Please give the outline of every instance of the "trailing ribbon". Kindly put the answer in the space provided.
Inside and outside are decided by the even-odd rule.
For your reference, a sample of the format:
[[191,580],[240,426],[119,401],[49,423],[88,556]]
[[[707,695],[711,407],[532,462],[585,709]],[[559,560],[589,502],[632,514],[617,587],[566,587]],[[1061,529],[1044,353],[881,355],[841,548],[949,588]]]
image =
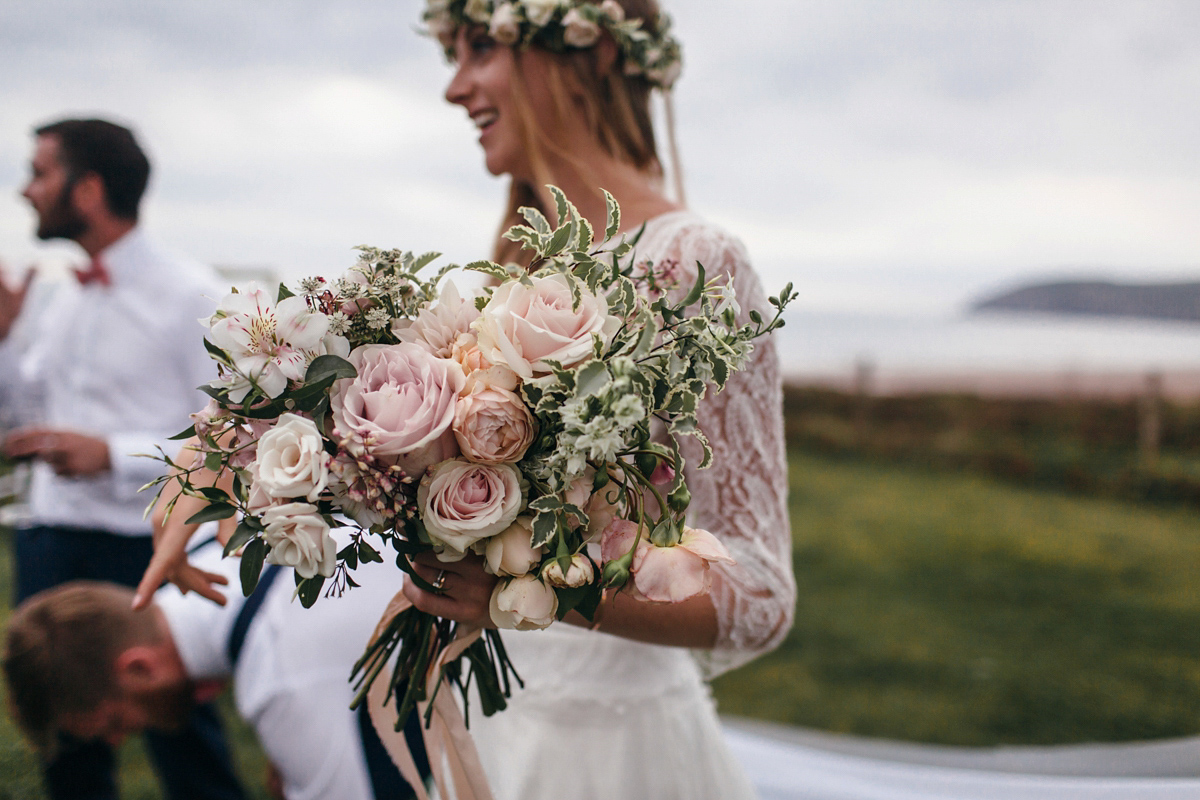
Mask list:
[[[481,636],[482,629],[460,626],[454,640],[435,659],[422,679],[426,681],[426,696],[433,698],[429,726],[421,726],[428,759],[440,798],[462,800],[493,800],[475,745],[447,682],[439,692],[437,684],[443,666],[457,658]],[[371,685],[367,695],[368,711],[374,728],[389,755],[420,800],[429,800],[402,729],[396,730],[394,716],[386,707],[391,670],[384,668]],[[397,593],[385,610],[371,641],[377,639],[395,616],[411,607],[411,602],[401,593]],[[423,720],[431,701],[420,701],[416,710]]]

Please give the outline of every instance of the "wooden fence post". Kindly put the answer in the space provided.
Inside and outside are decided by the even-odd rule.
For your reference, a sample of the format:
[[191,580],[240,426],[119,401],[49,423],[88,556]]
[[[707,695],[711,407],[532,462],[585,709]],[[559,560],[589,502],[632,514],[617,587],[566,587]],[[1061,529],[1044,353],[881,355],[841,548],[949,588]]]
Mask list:
[[1139,398],[1139,464],[1148,471],[1154,469],[1158,462],[1162,433],[1162,408],[1163,380],[1162,373],[1151,372],[1146,375],[1143,391]]

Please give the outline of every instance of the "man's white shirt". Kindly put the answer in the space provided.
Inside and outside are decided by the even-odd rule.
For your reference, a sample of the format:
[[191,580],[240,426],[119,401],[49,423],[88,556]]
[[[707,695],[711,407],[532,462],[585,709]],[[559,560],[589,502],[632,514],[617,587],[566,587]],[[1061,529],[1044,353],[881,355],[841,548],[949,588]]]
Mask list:
[[137,454],[154,454],[158,445],[173,457],[181,445],[167,440],[188,426],[190,414],[202,408],[208,399],[196,387],[216,377],[215,367],[203,347],[204,330],[196,320],[210,315],[225,292],[212,269],[158,248],[136,227],[99,256],[111,277],[111,286],[81,286],[73,279],[52,283],[36,282],[11,334],[0,344],[0,374],[5,376],[0,392],[0,404],[36,406],[27,422],[72,430],[106,439],[113,469],[95,477],[59,477],[46,463],[35,463],[28,499],[31,524],[95,528],[122,535],[149,535],[150,524],[142,518],[150,497],[137,490],[166,470],[161,463]]
[[[255,728],[265,752],[283,777],[285,794],[291,800],[337,798],[370,800],[373,796],[355,713],[348,710],[354,694],[348,678],[387,604],[400,589],[403,575],[391,560],[363,565],[352,574],[361,585],[337,597],[322,597],[308,610],[293,598],[295,586],[292,570],[283,567],[250,624],[236,665],[230,664],[227,648],[234,623],[245,602],[240,591],[238,558],[220,559],[221,547],[215,543],[199,550],[188,560],[199,568],[223,574],[231,580],[224,608],[195,594],[182,595],[173,585],[156,594],[156,603],[164,611],[177,648],[191,679],[233,679],[235,700],[239,714]],[[346,532],[334,532],[340,549],[349,540]]]

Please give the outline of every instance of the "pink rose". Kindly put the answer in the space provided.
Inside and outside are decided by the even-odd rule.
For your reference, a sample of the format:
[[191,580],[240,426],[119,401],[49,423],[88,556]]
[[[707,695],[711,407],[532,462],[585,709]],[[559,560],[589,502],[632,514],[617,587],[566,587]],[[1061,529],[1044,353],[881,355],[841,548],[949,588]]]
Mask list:
[[[707,594],[711,587],[710,563],[717,561],[730,564],[735,562],[722,543],[707,531],[685,527],[679,543],[668,547],[659,547],[650,542],[645,532],[640,540],[631,565],[632,579],[631,593],[635,598],[655,602],[677,603],[694,596]],[[606,562],[622,556],[631,548],[639,526],[627,520],[615,519],[605,530],[602,545],[602,557]]]
[[521,398],[512,392],[501,389],[483,389],[458,400],[453,429],[463,455],[475,462],[489,464],[518,462],[534,439],[535,421]]
[[409,475],[417,478],[429,466],[457,455],[457,445],[451,430],[458,396],[465,379],[455,363],[433,356],[417,344],[404,343],[396,345],[367,345],[350,352],[349,360],[359,372],[355,378],[336,381],[331,392],[331,413],[337,436],[359,443],[372,455],[391,459]]
[[507,464],[494,465],[474,464],[461,458],[437,464],[421,481],[417,495],[419,514],[433,543],[447,548],[446,560],[455,560],[461,557],[471,545],[501,532],[511,525],[524,505],[524,482],[516,468]]
[[[529,287],[519,281],[509,281],[497,288],[475,324],[481,353],[492,363],[506,365],[524,379],[552,371],[548,361],[556,361],[564,367],[573,366],[589,358],[592,352],[594,336],[598,336],[607,344],[620,325],[620,320],[609,314],[605,297],[593,293],[579,280],[561,273],[531,278]],[[572,282],[581,294],[579,308],[573,308]]]
[[493,591],[490,603],[490,615],[493,622],[500,628],[522,630],[533,630],[546,628],[555,621],[558,607],[557,596],[553,589],[535,575],[526,575],[499,582]]

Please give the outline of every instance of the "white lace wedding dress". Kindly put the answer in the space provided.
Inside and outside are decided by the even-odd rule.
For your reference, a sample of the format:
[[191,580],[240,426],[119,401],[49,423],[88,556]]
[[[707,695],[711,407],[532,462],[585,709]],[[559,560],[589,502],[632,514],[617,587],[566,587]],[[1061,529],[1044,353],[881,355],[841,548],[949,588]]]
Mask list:
[[[563,624],[532,632],[504,631],[505,645],[526,686],[515,690],[508,709],[489,718],[473,712],[470,725],[496,800],[704,800],[754,797],[754,789],[723,742],[706,679],[747,661],[780,643],[790,626],[795,599],[786,498],[787,476],[782,430],[780,377],[773,342],[759,340],[747,370],[734,376],[721,393],[705,398],[698,419],[714,450],[713,467],[699,471],[699,447],[685,449],[692,497],[688,523],[719,535],[738,563],[715,570],[713,596],[719,623],[718,645],[709,652],[644,644]],[[638,258],[678,265],[688,286],[698,260],[711,278],[732,275],[743,314],[753,306],[767,314],[766,297],[739,241],[682,210],[649,220],[637,250]]]

